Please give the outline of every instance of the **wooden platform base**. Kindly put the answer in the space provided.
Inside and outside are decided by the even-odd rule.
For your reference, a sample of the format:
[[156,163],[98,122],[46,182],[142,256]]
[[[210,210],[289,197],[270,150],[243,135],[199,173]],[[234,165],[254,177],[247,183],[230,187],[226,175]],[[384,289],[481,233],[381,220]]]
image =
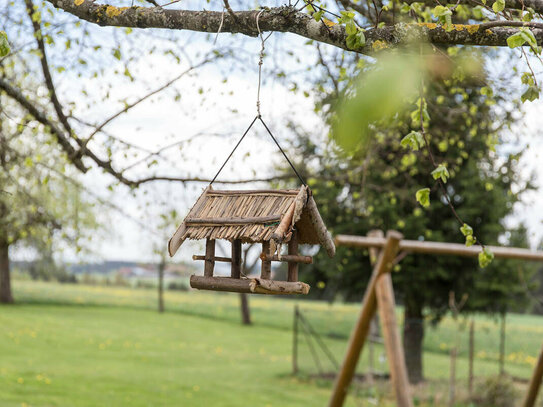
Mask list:
[[240,279],[228,277],[209,277],[193,275],[190,278],[190,286],[195,289],[232,292],[276,295],[303,294],[308,294],[310,286],[302,282],[292,282],[268,280],[256,278],[240,278]]

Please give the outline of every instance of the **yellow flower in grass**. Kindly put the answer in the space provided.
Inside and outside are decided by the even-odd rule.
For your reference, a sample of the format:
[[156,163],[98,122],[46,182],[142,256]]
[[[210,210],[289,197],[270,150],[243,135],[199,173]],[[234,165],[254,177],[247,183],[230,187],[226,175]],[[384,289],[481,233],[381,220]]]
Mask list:
[[526,356],[525,358],[525,362],[531,366],[535,366],[536,362],[536,358],[531,356]]

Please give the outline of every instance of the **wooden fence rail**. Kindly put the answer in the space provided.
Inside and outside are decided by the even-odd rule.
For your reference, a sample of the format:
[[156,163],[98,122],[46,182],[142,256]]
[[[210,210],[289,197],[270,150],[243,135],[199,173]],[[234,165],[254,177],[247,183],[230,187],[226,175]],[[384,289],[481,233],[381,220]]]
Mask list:
[[[390,230],[384,238],[382,232],[374,231],[368,236],[337,235],[335,239],[336,246],[346,246],[375,249],[381,249],[365,293],[360,314],[351,335],[347,351],[341,368],[337,375],[329,405],[329,407],[339,407],[343,405],[362,349],[369,330],[369,324],[378,307],[384,314],[384,328],[383,332],[387,346],[387,353],[392,362],[390,367],[398,406],[405,407],[412,407],[405,370],[405,366],[402,360],[403,349],[395,330],[395,322],[393,310],[394,298],[389,273],[392,265],[402,259],[402,255],[396,256],[398,252],[443,255],[451,255],[467,257],[477,257],[482,250],[481,246],[474,246],[468,247],[462,244],[411,240],[403,240],[401,233]],[[501,258],[536,261],[543,261],[543,253],[521,248],[486,246],[497,258]],[[543,378],[543,348],[532,376],[526,397],[523,403],[523,407],[533,407]],[[371,254],[375,257],[375,250],[370,250]]]
[[[401,240],[399,246],[400,251],[418,253],[448,255],[454,255],[466,257],[476,257],[481,251],[481,246],[474,246],[468,247],[463,244],[423,241],[409,240]],[[543,252],[532,251],[528,249],[493,246],[485,246],[498,258],[519,259],[524,260],[543,261]],[[337,235],[334,243],[338,246],[365,247],[367,248],[374,247],[383,247],[386,242],[386,238],[343,235]]]

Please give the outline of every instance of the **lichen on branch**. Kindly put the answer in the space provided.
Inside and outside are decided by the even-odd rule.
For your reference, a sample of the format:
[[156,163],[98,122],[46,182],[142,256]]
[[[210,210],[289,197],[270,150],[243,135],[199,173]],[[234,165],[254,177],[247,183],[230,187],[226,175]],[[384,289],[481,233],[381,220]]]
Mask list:
[[[259,25],[262,31],[290,33],[347,50],[364,54],[371,54],[378,50],[394,47],[416,38],[424,39],[434,44],[495,46],[507,46],[507,38],[519,31],[519,27],[503,26],[485,28],[485,24],[477,25],[455,25],[453,30],[445,30],[442,26],[435,24],[408,24],[402,23],[369,29],[364,32],[366,40],[364,46],[353,50],[347,44],[347,34],[344,26],[340,24],[326,24],[324,19],[317,21],[309,15],[288,6],[273,8],[266,8],[259,18]],[[120,8],[107,4],[98,4],[90,0],[77,1],[69,0],[46,0],[53,5],[83,20],[103,26],[131,27],[136,28],[155,28],[216,33],[221,25],[221,32],[238,33],[255,37],[258,33],[256,25],[257,10],[238,11],[231,13],[204,10],[200,11],[172,9],[164,9],[160,7],[126,7]],[[538,44],[543,44],[543,28],[531,28]]]

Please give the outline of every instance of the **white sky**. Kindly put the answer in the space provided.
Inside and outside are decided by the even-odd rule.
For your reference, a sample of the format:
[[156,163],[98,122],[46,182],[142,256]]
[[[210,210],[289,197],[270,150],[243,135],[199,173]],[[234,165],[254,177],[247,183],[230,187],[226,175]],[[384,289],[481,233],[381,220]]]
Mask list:
[[[228,73],[228,84],[221,83],[224,75],[216,65],[199,71],[198,75],[184,77],[175,85],[182,95],[178,103],[171,97],[154,98],[143,103],[108,126],[108,131],[127,141],[152,150],[169,144],[174,140],[186,139],[201,132],[214,135],[201,137],[179,149],[170,149],[167,155],[170,161],[153,168],[160,175],[212,177],[256,113],[255,103],[257,84],[257,60],[260,43],[258,39],[249,39],[238,36],[224,35],[219,38],[218,47],[225,41],[230,44],[243,38],[239,45],[247,52],[254,53],[254,65],[244,72],[232,71]],[[107,230],[98,234],[91,248],[93,253],[86,260],[110,259],[146,261],[157,258],[153,253],[156,248],[165,249],[167,241],[205,185],[201,184],[187,185],[161,182],[144,185],[137,190],[135,197],[123,186],[111,193],[106,189],[113,179],[96,169],[81,177],[88,187],[121,208],[132,217],[147,225],[145,229],[137,223],[115,212],[106,215]],[[302,92],[291,93],[285,85],[272,79],[264,85],[261,92],[262,115],[280,141],[292,137],[285,125],[287,117],[293,118],[320,138],[325,130],[321,121],[313,112],[313,94],[306,98]],[[257,122],[256,130],[251,131],[221,175],[222,179],[249,178],[253,176],[264,177],[271,174],[272,163],[281,158],[271,140]],[[128,95],[142,95],[179,73],[183,67],[167,63],[159,54],[142,58],[134,71],[147,78],[162,78],[150,87],[138,82],[130,83],[123,82],[112,88],[113,100]],[[526,127],[523,131],[522,140],[529,140],[530,146],[523,159],[524,171],[535,172],[541,186],[543,170],[543,138],[541,132],[543,125],[543,101],[526,104]],[[303,48],[303,40],[291,35],[279,37],[275,34],[267,45],[268,55],[264,64],[264,76],[268,67],[281,62],[291,69],[308,68],[315,61]],[[525,204],[516,206],[516,215],[508,221],[513,224],[523,220],[529,228],[533,245],[543,238],[543,193],[537,191],[527,194]],[[178,210],[179,219],[166,230],[158,230],[159,216],[166,208]],[[279,53],[280,41],[274,41],[275,37],[289,39],[289,46],[304,60],[296,66],[294,55],[278,61],[276,55],[285,58],[284,52]],[[190,243],[184,245],[175,258],[188,260],[193,253],[203,248],[202,243]],[[83,113],[87,119],[104,117],[111,108],[103,104]],[[203,52],[213,46],[200,37],[189,50]],[[134,178],[143,174],[149,175],[149,170],[145,166],[137,167],[129,173]],[[129,164],[135,160],[116,156],[116,165]],[[67,249],[64,256],[72,261],[77,259]],[[201,86],[207,93],[204,102],[198,90]],[[238,188],[251,188],[248,184]]]
[[[174,148],[166,155],[173,161],[178,162],[177,169],[163,162],[154,169],[158,174],[176,176],[193,176],[212,178],[239,138],[256,115],[256,63],[254,74],[245,76],[232,75],[227,85],[221,84],[221,76],[208,69],[194,78],[181,79],[178,88],[188,88],[194,80],[212,89],[221,89],[224,94],[218,91],[208,94],[208,101],[201,105],[202,96],[195,92],[177,102],[170,98],[164,98],[158,103],[144,103],[116,121],[108,129],[111,133],[122,136],[125,140],[153,150],[171,142],[168,135],[175,133],[175,139],[188,138],[201,132],[215,134],[210,136],[204,136],[185,146],[182,152]],[[176,209],[183,217],[206,185],[202,184],[183,185],[178,183],[157,182],[140,186],[135,200],[123,186],[108,195],[111,201],[133,217],[142,220],[153,228],[153,222],[158,222],[158,215],[166,208]],[[110,229],[111,235],[103,237],[93,249],[94,253],[100,253],[103,259],[146,260],[153,258],[154,245],[162,244],[161,248],[165,249],[167,241],[181,221],[181,217],[166,231],[159,231],[163,236],[153,236],[133,221],[113,212],[108,217],[114,220]],[[321,121],[313,112],[314,102],[300,93],[294,94],[283,86],[270,82],[261,89],[261,111],[264,119],[274,134],[281,141],[291,136],[286,128],[286,118],[293,117],[322,134],[324,129]],[[267,177],[273,174],[272,165],[283,158],[277,154],[277,148],[262,126],[257,121],[217,180],[229,180]],[[93,191],[105,191],[112,178],[95,170],[83,176],[84,183],[92,187]],[[202,243],[185,243],[174,259],[188,260],[197,248],[203,249]],[[215,188],[251,188],[251,184],[232,186],[217,184]],[[143,166],[133,174],[134,178],[150,172]],[[234,96],[228,96],[229,90],[235,90]],[[151,206],[144,208],[140,207],[149,201]],[[140,127],[142,131],[134,132],[135,127]],[[231,109],[237,110],[239,114],[232,114]]]

